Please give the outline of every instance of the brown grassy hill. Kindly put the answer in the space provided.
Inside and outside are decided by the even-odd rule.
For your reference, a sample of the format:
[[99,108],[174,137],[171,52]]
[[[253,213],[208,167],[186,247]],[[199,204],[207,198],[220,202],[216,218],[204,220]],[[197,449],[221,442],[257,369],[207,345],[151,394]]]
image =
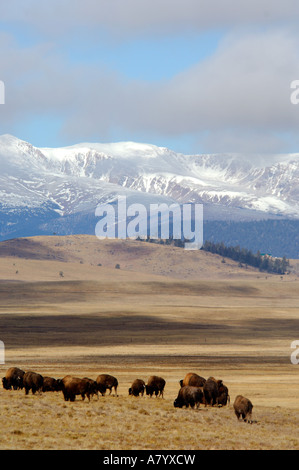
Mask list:
[[[0,366],[1,378],[10,365],[58,378],[71,374],[95,379],[99,373],[110,373],[119,379],[118,397],[108,396],[82,401],[79,396],[74,403],[64,401],[61,392],[25,396],[24,390],[14,391],[0,389],[3,419],[0,434],[0,449],[176,449],[298,449],[297,426],[299,413],[298,394],[299,379],[298,366],[291,363],[291,342],[298,338],[298,282],[295,275],[270,276],[252,269],[241,268],[234,262],[209,253],[134,241],[109,240],[101,241],[91,236],[57,237],[53,236],[12,240],[0,243],[0,338],[5,346],[5,363]],[[179,388],[179,380],[192,371],[206,377],[213,376],[223,380],[230,390],[231,405],[223,408],[177,409],[172,405]],[[130,397],[127,391],[136,377],[147,380],[150,375],[160,375],[166,379],[165,398]],[[237,421],[231,404],[237,394],[245,394],[254,404],[253,425]]]
[[[137,273],[148,276],[160,276],[178,279],[192,280],[201,279],[232,279],[265,277],[270,275],[261,274],[254,268],[239,267],[238,263],[228,259],[224,262],[223,257],[202,251],[190,251],[175,247],[131,240],[99,240],[96,236],[82,235],[72,236],[41,236],[9,240],[0,243],[0,279],[27,280],[56,280],[60,277],[65,279],[100,279],[113,270],[113,276],[120,278],[126,276],[124,272]],[[117,264],[120,269],[116,269]]]

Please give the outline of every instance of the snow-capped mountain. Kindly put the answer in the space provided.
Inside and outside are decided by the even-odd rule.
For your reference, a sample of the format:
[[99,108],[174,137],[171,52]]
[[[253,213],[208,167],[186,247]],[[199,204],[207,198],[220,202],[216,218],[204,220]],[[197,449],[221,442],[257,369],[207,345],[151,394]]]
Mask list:
[[168,149],[152,145],[129,142],[106,144],[85,143],[63,148],[37,148],[10,135],[2,135],[0,139],[0,202],[2,209],[13,210],[46,208],[54,211],[61,216],[94,210],[99,202],[115,199],[118,194],[122,194],[135,201],[146,204],[157,201],[195,202],[205,204],[212,212],[217,206],[217,214],[221,219],[221,211],[227,213],[228,208],[232,211],[250,211],[253,218],[255,214],[274,215],[299,218],[299,154],[281,155],[274,156],[271,164],[257,164],[239,155],[185,155],[176,153]]

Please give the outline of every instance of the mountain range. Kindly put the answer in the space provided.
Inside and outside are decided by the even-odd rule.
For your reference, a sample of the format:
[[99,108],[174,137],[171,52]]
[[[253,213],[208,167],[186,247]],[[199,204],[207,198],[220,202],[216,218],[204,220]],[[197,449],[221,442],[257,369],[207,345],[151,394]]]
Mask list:
[[177,203],[182,204],[189,202],[203,204],[205,222],[244,223],[269,220],[274,221],[286,220],[295,223],[299,220],[299,154],[274,155],[266,160],[235,154],[219,154],[185,155],[164,147],[132,142],[123,142],[106,144],[96,143],[83,143],[63,148],[40,148],[6,133],[0,137],[0,240],[21,236],[48,234],[94,233],[96,220],[95,209],[99,203],[115,201],[118,195],[125,195],[129,203],[138,202],[147,206],[155,202]]

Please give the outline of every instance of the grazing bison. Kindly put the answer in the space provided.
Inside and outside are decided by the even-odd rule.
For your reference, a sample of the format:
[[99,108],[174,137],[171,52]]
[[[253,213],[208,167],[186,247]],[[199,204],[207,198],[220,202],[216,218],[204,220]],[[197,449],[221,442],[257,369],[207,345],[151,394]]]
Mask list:
[[22,370],[16,367],[12,367],[7,370],[7,371],[5,375],[2,379],[3,388],[9,390],[12,388],[15,390],[22,389],[23,387],[23,379],[25,372]]
[[84,381],[85,380],[89,381],[90,385],[90,396],[94,397],[92,396],[96,395],[99,399],[98,394],[97,382],[96,381],[87,377],[84,377]]
[[142,397],[144,394],[145,386],[145,382],[141,379],[135,379],[129,389],[129,395],[138,396],[141,394]]
[[45,392],[51,391],[49,392],[60,391],[61,389],[61,385],[59,381],[59,379],[56,379],[51,377],[45,376],[43,382],[43,383],[42,391]]
[[116,397],[117,395],[118,380],[114,377],[108,374],[100,374],[96,379],[98,391],[104,396],[108,388],[110,391],[109,395],[111,394],[112,390],[112,388],[114,388],[115,394]]
[[63,379],[59,379],[59,384],[63,393],[65,401],[75,401],[76,395],[81,395],[83,401],[86,395],[90,402],[91,389],[91,385],[89,380],[71,376],[67,374]]
[[174,402],[174,407],[178,407],[181,408],[184,406],[194,408],[195,405],[199,409],[200,403],[204,403],[204,396],[203,389],[200,387],[190,386],[188,385],[183,387],[179,390],[178,395]]
[[230,404],[230,398],[228,388],[222,382],[218,384],[218,406],[226,406],[229,402]]
[[24,374],[23,379],[23,385],[25,389],[25,393],[27,396],[30,390],[31,390],[33,395],[37,392],[37,391],[41,393],[43,385],[43,380],[44,380],[42,375],[38,373],[30,371],[29,371]]
[[181,387],[189,385],[191,386],[202,387],[206,381],[206,379],[202,377],[195,373],[187,373],[184,379],[180,380],[179,382],[181,386]]
[[206,381],[203,387],[204,396],[205,398],[205,406],[209,405],[213,406],[218,404],[219,386],[223,382],[218,380],[217,380],[213,377],[209,377]]
[[151,396],[152,398],[153,393],[155,393],[156,397],[161,396],[163,397],[164,390],[166,382],[165,381],[162,377],[155,376],[150,376],[146,385],[146,394]]
[[252,423],[251,419],[253,406],[250,400],[245,397],[241,395],[237,395],[235,399],[234,406],[234,410],[238,420],[239,420],[240,416],[241,416],[244,422]]

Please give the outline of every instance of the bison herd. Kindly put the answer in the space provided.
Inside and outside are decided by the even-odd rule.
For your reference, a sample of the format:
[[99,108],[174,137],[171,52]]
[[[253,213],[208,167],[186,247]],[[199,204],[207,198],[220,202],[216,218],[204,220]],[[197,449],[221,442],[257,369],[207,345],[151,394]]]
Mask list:
[[[50,377],[31,371],[26,372],[16,367],[12,367],[7,370],[6,375],[2,379],[3,388],[9,390],[13,389],[15,390],[24,389],[27,396],[31,389],[32,394],[44,392],[62,392],[65,401],[75,401],[76,396],[81,396],[83,401],[86,396],[89,401],[95,394],[99,399],[99,392],[103,397],[109,389],[110,396],[114,388],[114,395],[117,396],[118,380],[114,377],[108,374],[101,374],[97,376],[96,380],[86,377],[80,378],[68,375],[61,379],[57,379]],[[175,408],[192,407],[199,408],[201,404],[205,406],[225,406],[230,404],[230,398],[228,388],[224,385],[222,380],[218,380],[213,377],[206,379],[195,373],[187,373],[184,379],[179,381],[180,387],[178,394],[173,404]],[[149,377],[147,384],[141,379],[135,379],[128,391],[128,394],[136,397],[145,395],[159,397],[163,398],[164,389],[166,384],[165,380],[161,377],[153,375]],[[241,395],[236,396],[233,407],[236,417],[246,422],[252,423],[251,417],[253,406],[249,399]]]

